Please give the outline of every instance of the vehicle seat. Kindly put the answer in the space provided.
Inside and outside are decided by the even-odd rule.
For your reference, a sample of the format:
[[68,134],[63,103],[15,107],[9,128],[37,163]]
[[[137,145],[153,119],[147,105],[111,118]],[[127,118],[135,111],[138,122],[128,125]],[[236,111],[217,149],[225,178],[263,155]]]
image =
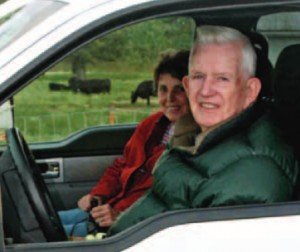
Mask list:
[[255,32],[250,32],[245,33],[250,40],[256,52],[257,56],[256,77],[257,77],[261,80],[262,84],[262,88],[260,94],[260,99],[263,99],[263,101],[268,102],[272,99],[273,95],[272,85],[273,79],[273,74],[274,70],[272,64],[269,59],[268,57],[268,53],[269,49],[267,40],[266,39],[262,34]]
[[[283,49],[278,58],[275,66],[274,77],[274,102],[272,112],[275,122],[283,131],[283,133],[287,140],[294,148],[298,160],[300,161],[300,71],[299,67],[300,57],[300,44],[296,44],[294,45],[290,45]],[[298,179],[297,187],[295,193],[295,199],[300,199],[300,180]]]

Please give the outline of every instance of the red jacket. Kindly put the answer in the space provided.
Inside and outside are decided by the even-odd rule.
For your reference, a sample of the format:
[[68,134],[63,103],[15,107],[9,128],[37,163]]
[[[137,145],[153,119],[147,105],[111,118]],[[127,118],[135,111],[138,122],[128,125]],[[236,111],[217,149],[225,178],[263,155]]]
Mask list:
[[165,148],[161,143],[162,138],[170,122],[160,111],[150,116],[141,122],[137,127],[132,136],[126,145],[122,157],[116,159],[112,165],[107,168],[95,187],[91,190],[90,194],[105,197],[107,201],[115,210],[122,211],[126,209],[145,193],[145,191],[152,186],[152,170],[157,160],[160,156]]

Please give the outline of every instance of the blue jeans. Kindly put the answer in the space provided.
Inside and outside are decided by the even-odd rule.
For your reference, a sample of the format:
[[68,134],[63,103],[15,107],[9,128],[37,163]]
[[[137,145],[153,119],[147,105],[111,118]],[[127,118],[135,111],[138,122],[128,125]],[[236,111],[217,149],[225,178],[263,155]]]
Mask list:
[[88,231],[88,222],[89,214],[86,212],[78,208],[62,211],[59,211],[58,213],[66,234],[68,236],[77,236],[84,237],[87,235]]

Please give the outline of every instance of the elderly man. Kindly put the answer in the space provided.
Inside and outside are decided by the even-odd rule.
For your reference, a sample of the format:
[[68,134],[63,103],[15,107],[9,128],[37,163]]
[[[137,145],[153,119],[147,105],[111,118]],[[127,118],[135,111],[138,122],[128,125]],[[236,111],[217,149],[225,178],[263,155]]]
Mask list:
[[197,37],[190,54],[189,75],[183,78],[183,83],[188,96],[193,117],[201,129],[201,133],[195,138],[195,142],[189,146],[170,147],[165,152],[156,165],[154,175],[154,184],[150,191],[119,218],[115,225],[110,229],[110,235],[118,232],[146,218],[166,211],[179,209],[276,202],[290,200],[292,195],[298,171],[298,164],[291,150],[281,138],[278,130],[272,125],[257,98],[261,88],[261,81],[254,76],[256,64],[256,55],[248,39],[238,31],[228,27],[208,26],[203,26],[197,29]]

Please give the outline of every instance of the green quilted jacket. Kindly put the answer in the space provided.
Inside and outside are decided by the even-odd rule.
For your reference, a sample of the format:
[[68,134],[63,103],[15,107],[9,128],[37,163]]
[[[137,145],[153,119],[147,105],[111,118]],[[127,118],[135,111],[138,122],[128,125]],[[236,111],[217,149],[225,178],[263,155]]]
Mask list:
[[298,173],[298,164],[290,147],[284,143],[279,131],[270,121],[267,115],[262,110],[257,103],[238,116],[215,129],[205,136],[200,145],[195,147],[193,151],[187,148],[169,147],[160,158],[155,167],[153,187],[139,200],[121,215],[109,231],[109,235],[119,232],[149,217],[166,211],[183,209],[261,203],[279,202],[290,200],[292,196]]

